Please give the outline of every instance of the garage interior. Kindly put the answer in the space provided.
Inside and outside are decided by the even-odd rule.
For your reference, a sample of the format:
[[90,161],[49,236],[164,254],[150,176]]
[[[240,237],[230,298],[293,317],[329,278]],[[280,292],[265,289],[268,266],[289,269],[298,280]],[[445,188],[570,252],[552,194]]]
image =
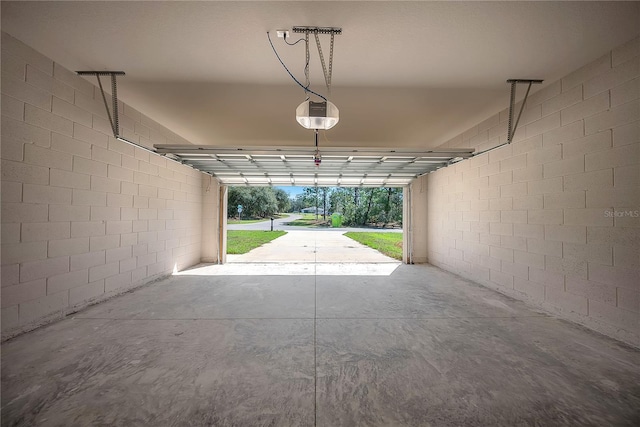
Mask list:
[[[640,2],[20,2],[2,1],[2,147],[2,290],[2,425],[636,425],[640,417],[640,214]],[[274,266],[225,263],[226,185],[318,185],[405,186],[405,263],[348,267],[340,263]],[[304,81],[306,42],[288,45],[275,32],[297,26],[336,26],[330,101],[341,110],[337,126],[317,134],[296,124],[296,107],[307,98],[304,89],[290,78],[269,44],[268,31],[284,65]],[[114,87],[103,77],[104,99],[95,76],[78,76],[79,70],[126,72],[117,78],[118,133],[109,114]],[[311,36],[310,89],[327,97],[321,62]],[[526,86],[517,85],[511,116],[509,79],[543,79],[525,96]],[[324,33],[320,40],[328,61],[328,39]]]

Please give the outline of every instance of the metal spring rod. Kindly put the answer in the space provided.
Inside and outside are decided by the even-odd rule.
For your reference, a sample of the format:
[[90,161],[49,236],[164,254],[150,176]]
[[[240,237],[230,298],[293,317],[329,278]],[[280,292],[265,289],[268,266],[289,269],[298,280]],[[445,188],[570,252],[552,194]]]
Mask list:
[[110,110],[109,111],[108,105],[104,91],[100,78],[100,74],[96,74],[97,79],[105,107],[112,130],[114,137],[118,138],[118,134],[113,122]]
[[[335,33],[331,31],[329,64],[328,71],[326,66],[318,31],[314,31],[314,35],[320,59],[326,86],[329,96],[331,95],[332,64],[333,60]],[[308,38],[308,31],[306,34]]]
[[330,82],[324,58],[320,41],[319,37],[317,32],[314,32],[314,34],[321,64],[325,81],[326,87],[327,85],[328,92],[330,92]]
[[511,143],[512,131],[513,113],[513,109],[515,101],[516,82],[511,82],[510,101],[510,105],[508,121],[508,133],[507,135],[508,139],[508,143]]
[[[211,172],[197,169],[183,160],[177,160],[167,156],[165,153],[158,153],[155,149],[151,149],[138,143],[128,140],[119,134],[118,105],[116,75],[125,75],[125,72],[121,71],[76,71],[76,74],[81,76],[94,75],[97,77],[98,83],[103,101],[110,123],[115,138],[120,141],[153,154],[163,157],[166,159],[176,163],[184,165],[214,177],[216,176]],[[107,76],[105,75],[111,76],[113,108],[114,114],[113,121],[108,105],[103,87],[99,76]]]
[[330,49],[329,70],[329,74],[328,81],[329,79],[328,86],[328,90],[330,96],[331,94],[331,85],[333,60],[334,44],[335,37],[335,33],[331,32]]
[[[508,79],[507,83],[511,84],[510,104],[509,109],[508,129],[507,138],[507,143],[510,144],[511,143],[519,122],[521,116],[525,106],[528,96],[532,84],[541,84],[545,80],[539,79]],[[519,83],[529,83],[518,117],[514,126],[513,121],[513,114],[515,103],[516,85]]]
[[113,111],[114,127],[116,135],[119,135],[119,122],[118,105],[117,88],[116,75],[112,73],[111,78],[112,89]]
[[[309,35],[308,31],[305,35],[305,60],[306,58],[305,67],[305,88],[308,89],[310,85],[309,70],[310,62],[309,41]],[[309,99],[308,93],[307,95],[307,99]]]
[[[526,103],[532,84],[540,84],[545,80],[537,79],[510,79],[506,82],[511,84],[511,88],[510,103],[508,125],[507,142],[505,142],[496,146],[471,154],[468,158],[473,158],[507,145],[511,144],[514,135]],[[522,105],[515,123],[512,128],[513,120],[513,114],[515,99],[515,87],[517,83],[529,83],[528,87],[524,97]],[[449,161],[446,166],[457,163],[466,159],[462,159],[457,161]],[[435,172],[433,170],[427,173]]]
[[515,123],[511,135],[510,133],[509,138],[508,140],[510,144],[512,140],[519,123],[522,113],[525,107],[526,103],[532,84],[531,82],[530,82],[526,91],[521,108]]

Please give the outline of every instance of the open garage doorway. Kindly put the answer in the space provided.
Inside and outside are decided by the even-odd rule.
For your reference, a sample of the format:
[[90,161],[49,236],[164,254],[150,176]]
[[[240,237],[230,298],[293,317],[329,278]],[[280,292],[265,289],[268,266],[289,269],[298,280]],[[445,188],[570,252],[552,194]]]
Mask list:
[[[321,155],[313,146],[299,147],[249,147],[243,148],[188,145],[155,145],[156,151],[211,175],[221,183],[219,221],[219,263],[227,262],[227,217],[231,208],[245,207],[240,203],[228,207],[228,188],[233,186],[252,187],[274,187],[339,188],[343,191],[363,194],[385,188],[402,189],[403,263],[426,262],[426,249],[420,257],[414,255],[413,233],[426,225],[426,203],[425,194],[413,198],[411,188],[418,181],[423,189],[425,175],[440,168],[472,156],[473,150],[461,148],[448,148],[437,150],[330,147],[323,148]],[[305,209],[314,208],[314,213],[318,212],[319,206],[305,206]],[[426,248],[426,240],[415,244]],[[358,210],[356,215],[362,215],[362,210]],[[414,225],[413,217],[419,218]]]
[[283,263],[400,263],[403,258],[403,188],[393,187],[334,187],[306,186],[270,187],[245,185],[227,187],[227,262],[240,263],[278,262]]

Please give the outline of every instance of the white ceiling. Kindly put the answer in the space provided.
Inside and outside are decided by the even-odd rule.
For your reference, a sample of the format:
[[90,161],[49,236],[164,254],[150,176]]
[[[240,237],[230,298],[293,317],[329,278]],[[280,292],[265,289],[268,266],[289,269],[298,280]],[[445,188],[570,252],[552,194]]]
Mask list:
[[[343,34],[336,37],[332,100],[341,111],[341,122],[327,134],[326,146],[432,148],[508,106],[508,78],[541,78],[550,83],[638,34],[640,26],[640,2],[347,2],[341,1],[269,2],[2,2],[2,29],[70,69],[75,70],[124,70],[128,76],[119,79],[119,98],[196,144],[226,146],[312,145],[312,132],[301,128],[295,121],[294,110],[305,96],[281,67],[267,42],[266,31],[272,31],[275,46],[296,77],[303,79],[304,55],[303,42],[292,48],[275,37],[275,30],[298,26],[342,26]],[[312,43],[312,89],[325,93],[317,53]],[[324,36],[325,55],[329,40]]]

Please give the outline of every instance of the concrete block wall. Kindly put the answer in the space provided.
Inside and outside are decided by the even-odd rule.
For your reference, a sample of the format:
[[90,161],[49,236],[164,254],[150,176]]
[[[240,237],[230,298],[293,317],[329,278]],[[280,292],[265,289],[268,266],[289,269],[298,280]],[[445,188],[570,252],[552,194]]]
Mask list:
[[[512,144],[440,170],[428,175],[428,254],[429,262],[517,298],[526,300],[556,314],[635,345],[639,345],[640,317],[640,38],[635,38],[556,82],[546,82],[544,88],[530,96]],[[483,151],[506,141],[508,109],[505,109],[446,143],[442,147],[470,147]]]
[[[225,261],[219,250],[219,236],[220,230],[219,226],[220,200],[220,186],[216,178],[206,174],[201,174],[202,184],[203,190],[202,194],[201,243],[201,250],[200,261],[210,263],[221,263]],[[226,208],[223,212],[226,214]]]
[[[7,34],[2,32],[2,143],[1,147],[2,207],[2,286],[1,291],[2,333],[4,338],[60,316],[92,303],[201,261],[202,200],[205,190],[217,192],[217,182],[204,181],[202,173],[117,140],[113,136],[102,100],[97,87]],[[125,138],[149,147],[156,143],[189,143],[129,106],[120,102],[120,121]]]
[[428,231],[428,210],[427,199],[428,189],[427,176],[423,176],[414,180],[410,185],[410,199],[409,206],[411,218],[410,227],[406,232],[411,234],[411,255],[410,259],[405,259],[405,262],[410,261],[414,263],[426,263],[428,259],[427,241]]

